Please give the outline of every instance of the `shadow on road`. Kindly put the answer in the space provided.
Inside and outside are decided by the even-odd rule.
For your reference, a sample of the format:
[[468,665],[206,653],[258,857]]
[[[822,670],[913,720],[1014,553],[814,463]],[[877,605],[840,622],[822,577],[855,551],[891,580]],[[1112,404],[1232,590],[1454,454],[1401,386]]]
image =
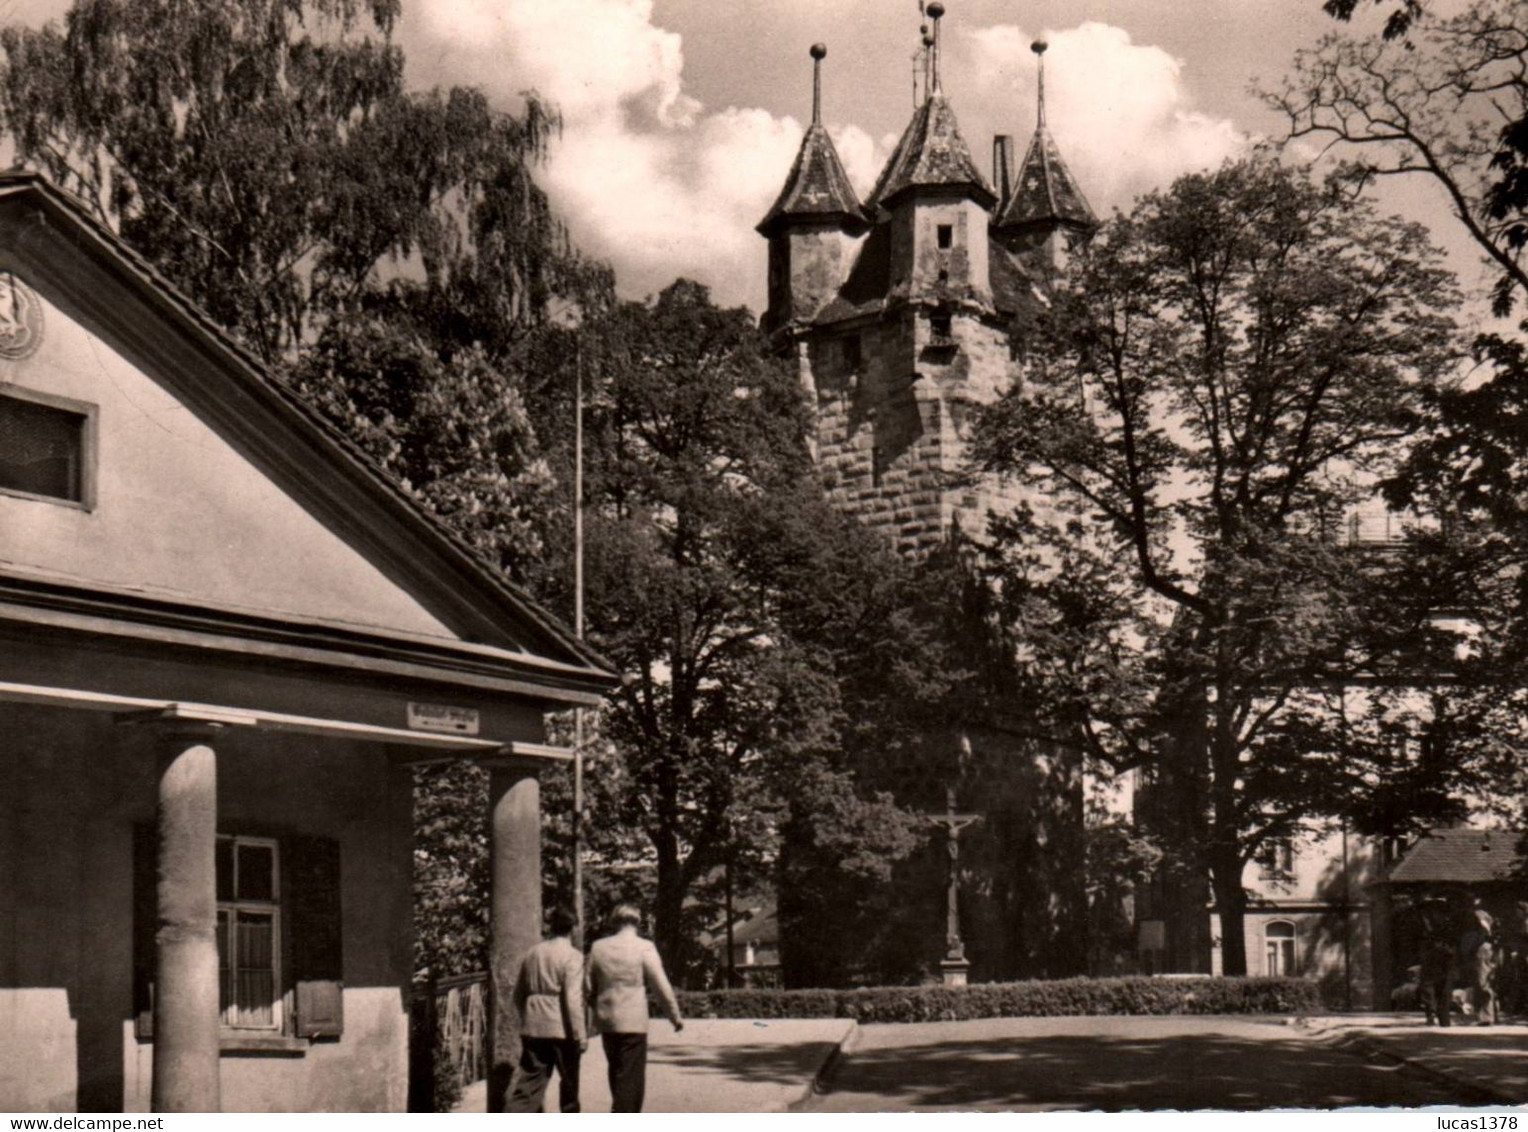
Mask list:
[[675,1067],[688,1072],[714,1074],[726,1080],[749,1084],[769,1084],[787,1086],[802,1086],[809,1082],[816,1067],[824,1062],[834,1047],[830,1042],[783,1044],[756,1043],[714,1046],[672,1045],[650,1048],[651,1063]]
[[1060,1035],[1031,1039],[954,1041],[857,1051],[840,1066],[827,1107],[851,1094],[882,1099],[888,1108],[1078,1108],[1108,1110],[1192,1108],[1255,1109],[1277,1107],[1328,1108],[1362,1105],[1415,1105],[1449,1103],[1443,1085],[1400,1072],[1394,1065],[1322,1047],[1307,1040],[1210,1034],[1154,1038]]

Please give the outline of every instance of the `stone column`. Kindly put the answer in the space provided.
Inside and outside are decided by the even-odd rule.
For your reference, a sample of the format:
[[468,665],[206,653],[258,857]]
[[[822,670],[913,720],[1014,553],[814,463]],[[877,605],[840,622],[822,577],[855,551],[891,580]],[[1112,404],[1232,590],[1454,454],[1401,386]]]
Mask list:
[[157,810],[157,915],[152,1098],[154,1112],[216,1112],[220,1110],[219,1051],[220,1008],[215,855],[217,817],[215,752],[209,742],[217,726],[175,721],[156,725],[160,747]]
[[490,949],[490,1061],[488,1083],[488,1111],[502,1112],[510,1079],[519,1055],[519,1018],[513,1003],[513,990],[523,956],[541,938],[542,920],[541,891],[541,822],[538,768],[533,760],[509,758],[490,763],[489,813],[491,870]]

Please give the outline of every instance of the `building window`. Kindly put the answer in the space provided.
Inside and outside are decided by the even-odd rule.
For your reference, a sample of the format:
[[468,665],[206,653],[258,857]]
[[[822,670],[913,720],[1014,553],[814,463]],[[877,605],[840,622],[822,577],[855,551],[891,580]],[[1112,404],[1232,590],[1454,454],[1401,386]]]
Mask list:
[[[309,835],[258,836],[219,834],[215,843],[216,917],[222,1038],[225,1049],[241,1049],[246,1042],[263,1049],[274,1039],[334,1039],[343,1033],[343,959],[340,845],[334,839]],[[135,1027],[139,1040],[152,1041],[154,987],[157,959],[157,835],[153,824],[140,824],[133,829],[133,947]]]
[[1265,945],[1265,974],[1271,977],[1295,975],[1296,971],[1295,953],[1296,931],[1294,924],[1288,921],[1274,921],[1267,924],[1264,931]]
[[1289,876],[1293,871],[1294,851],[1292,842],[1286,838],[1276,838],[1265,842],[1259,850],[1257,859],[1263,880]]
[[931,315],[931,330],[934,338],[947,340],[951,338],[953,333],[952,318],[949,313]]
[[280,1029],[281,1018],[279,954],[280,922],[278,844],[270,839],[219,836],[216,847],[218,916],[217,928],[220,975],[220,1002],[223,1026],[236,1029]]
[[951,249],[953,241],[953,226],[949,225],[938,225],[936,233],[937,239],[937,246],[941,249]]
[[94,407],[12,386],[0,387],[0,491],[25,497],[91,506]]

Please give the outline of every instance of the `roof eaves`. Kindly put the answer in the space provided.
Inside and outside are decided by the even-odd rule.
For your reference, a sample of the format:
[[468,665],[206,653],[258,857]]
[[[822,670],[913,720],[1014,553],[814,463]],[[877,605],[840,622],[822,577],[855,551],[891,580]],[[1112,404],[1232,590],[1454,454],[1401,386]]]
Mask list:
[[615,678],[619,673],[607,659],[576,637],[534,599],[508,579],[463,538],[426,509],[372,459],[370,455],[269,371],[262,360],[209,317],[200,307],[146,259],[109,229],[79,200],[34,170],[0,170],[0,198],[33,192],[97,242],[106,254],[125,266],[174,316],[194,329],[217,350],[228,355],[264,390],[310,427],[318,430],[341,458],[373,488],[378,489],[411,520],[420,524],[448,551],[491,585],[515,612],[591,667]]

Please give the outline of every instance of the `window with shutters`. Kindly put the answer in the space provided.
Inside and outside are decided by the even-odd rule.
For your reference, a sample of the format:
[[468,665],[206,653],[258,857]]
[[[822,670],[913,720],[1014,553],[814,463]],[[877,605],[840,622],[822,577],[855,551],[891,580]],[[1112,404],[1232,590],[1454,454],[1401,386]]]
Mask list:
[[[225,1048],[240,1048],[240,1043],[288,1042],[288,1047],[302,1048],[294,1039],[333,1038],[343,1033],[340,861],[338,842],[330,838],[298,835],[278,836],[230,833],[218,835],[215,849],[220,1006]],[[152,1039],[153,983],[157,956],[155,938],[157,891],[155,827],[146,824],[135,827],[134,862],[134,993],[138,1036]]]
[[0,492],[28,498],[76,505],[88,509],[94,505],[95,406],[9,385],[0,385]]
[[280,954],[281,925],[278,842],[271,839],[219,836],[216,847],[217,879],[217,930],[220,978],[220,1007],[223,1026],[234,1029],[279,1030],[281,1025]]

